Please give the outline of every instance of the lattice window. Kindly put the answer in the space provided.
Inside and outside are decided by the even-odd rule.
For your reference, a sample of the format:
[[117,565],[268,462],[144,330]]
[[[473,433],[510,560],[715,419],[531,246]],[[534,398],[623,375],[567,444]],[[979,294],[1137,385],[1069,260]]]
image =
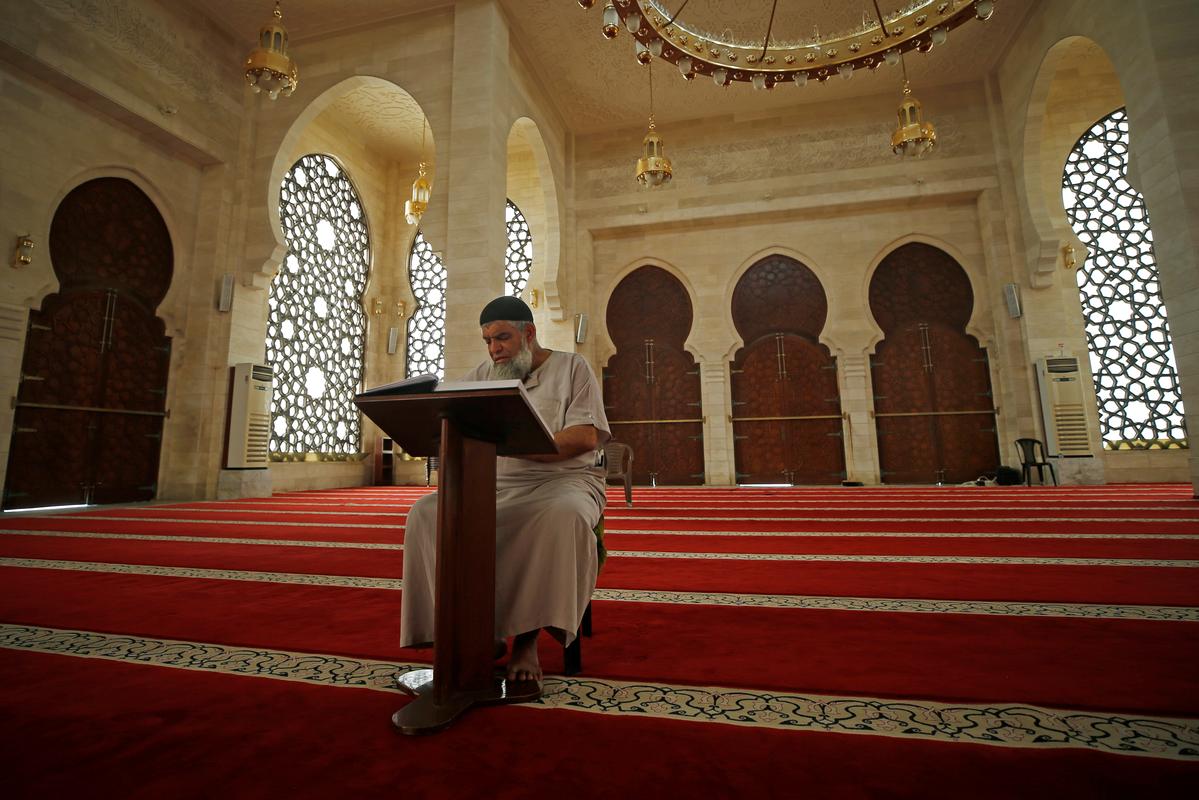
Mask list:
[[1076,236],[1089,248],[1090,256],[1077,274],[1104,445],[1108,449],[1186,448],[1187,440],[1178,375],[1165,308],[1161,299],[1150,224],[1143,198],[1127,181],[1129,130],[1126,110],[1119,109],[1100,120],[1078,140],[1066,162],[1063,178],[1063,203]]
[[530,273],[533,257],[533,239],[528,225],[524,216],[520,210],[511,200],[507,200],[505,214],[508,244],[505,259],[505,294],[511,296],[519,296],[524,292]]
[[409,318],[407,328],[406,375],[433,374],[444,378],[445,360],[444,356],[446,313],[447,271],[441,259],[418,229],[410,254],[409,269],[410,284],[416,303],[416,309]]
[[366,320],[362,302],[370,261],[369,238],[365,215],[357,193],[343,169],[329,156],[312,154],[302,157],[285,175],[280,192],[280,218],[288,252],[270,290],[266,357],[275,370],[270,448],[275,457],[306,453],[351,454],[360,451],[360,414],[352,402],[362,379]]

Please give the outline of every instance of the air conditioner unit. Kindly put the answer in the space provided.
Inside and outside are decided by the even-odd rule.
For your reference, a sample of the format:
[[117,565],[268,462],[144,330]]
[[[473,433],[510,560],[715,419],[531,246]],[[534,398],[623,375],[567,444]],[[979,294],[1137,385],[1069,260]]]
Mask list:
[[269,460],[269,445],[271,418],[270,413],[272,391],[273,371],[270,366],[242,363],[234,365],[233,369],[227,443],[226,468],[233,469],[267,468]]
[[1093,455],[1089,427],[1084,405],[1085,397],[1077,357],[1057,356],[1037,359],[1037,375],[1043,424],[1046,439],[1045,446],[1046,453],[1051,456],[1074,457]]

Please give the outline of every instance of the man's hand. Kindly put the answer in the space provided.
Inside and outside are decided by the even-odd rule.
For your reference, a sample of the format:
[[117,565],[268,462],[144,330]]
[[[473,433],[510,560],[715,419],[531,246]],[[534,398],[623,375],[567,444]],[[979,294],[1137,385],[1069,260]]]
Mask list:
[[566,460],[590,451],[597,449],[599,442],[598,430],[592,425],[579,425],[565,428],[554,435],[554,442],[558,450],[557,454],[537,455],[526,455],[520,457],[528,460],[545,463],[551,463]]

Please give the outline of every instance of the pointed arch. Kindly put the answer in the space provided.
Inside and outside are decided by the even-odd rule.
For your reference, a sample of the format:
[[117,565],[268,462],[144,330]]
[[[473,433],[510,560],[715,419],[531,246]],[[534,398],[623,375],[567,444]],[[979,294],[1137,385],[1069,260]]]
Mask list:
[[565,318],[559,283],[560,279],[562,201],[549,153],[537,123],[528,117],[520,117],[513,122],[508,138],[507,196],[524,214],[535,243],[529,281],[523,296],[528,301],[531,297],[531,290],[536,288],[545,301],[544,309],[537,310],[558,322]]
[[602,370],[605,405],[615,438],[631,445],[637,455],[634,461],[634,481],[643,484],[694,484],[704,482],[703,433],[700,378],[695,358],[683,348],[694,324],[694,305],[687,289],[675,275],[661,267],[645,264],[625,274],[612,290],[605,305],[605,329],[616,350]]
[[[693,309],[698,307],[697,293],[686,272],[671,262],[654,257],[645,257],[628,262],[611,277],[600,293],[598,300],[597,309],[601,318],[605,320],[613,293],[624,279],[641,267],[650,266],[664,270],[679,282],[686,291],[688,301]],[[604,364],[616,353],[616,347],[605,324],[595,328],[595,346],[596,360],[598,364]],[[695,358],[699,360],[700,354],[692,342],[693,337],[689,335],[682,347]]]
[[961,268],[969,282],[974,300],[971,313],[964,327],[965,332],[977,340],[980,346],[989,348],[993,343],[993,333],[986,323],[989,319],[989,311],[985,303],[978,302],[978,298],[986,297],[988,288],[985,271],[968,259],[956,245],[937,236],[921,233],[909,233],[884,245],[870,262],[863,275],[859,296],[864,306],[857,313],[870,324],[873,332],[866,349],[868,353],[873,353],[878,344],[884,337],[883,328],[878,324],[868,300],[871,285],[879,268],[889,256],[902,247],[914,243],[927,245],[945,253]]
[[1025,199],[1026,229],[1030,232],[1026,248],[1031,270],[1030,281],[1033,286],[1050,286],[1061,262],[1061,248],[1069,243],[1083,252],[1080,243],[1065,220],[1060,197],[1053,190],[1060,182],[1061,170],[1073,144],[1094,119],[1124,105],[1124,93],[1112,60],[1098,43],[1086,36],[1066,36],[1054,43],[1045,53],[1033,84],[1027,108],[1021,149],[1023,160],[1018,174]]
[[954,258],[941,249],[919,242],[910,242],[891,251],[872,273],[868,293],[871,315],[884,334],[870,359],[880,471],[884,483],[959,483],[996,470],[1000,464],[991,378],[986,351],[965,331],[976,297],[966,272]]
[[845,479],[845,458],[836,359],[820,339],[829,319],[827,293],[815,272],[795,258],[771,251],[740,274],[731,298],[731,317],[744,346],[738,349],[730,365],[730,387],[733,410],[734,455],[737,483],[833,484]]

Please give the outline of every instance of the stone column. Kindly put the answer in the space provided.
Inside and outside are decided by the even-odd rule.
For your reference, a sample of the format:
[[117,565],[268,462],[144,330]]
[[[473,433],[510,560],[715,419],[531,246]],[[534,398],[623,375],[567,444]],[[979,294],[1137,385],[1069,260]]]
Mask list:
[[504,219],[507,163],[509,63],[509,37],[506,21],[496,0],[468,0],[455,5],[450,132],[447,169],[441,170],[447,189],[447,219],[445,261],[447,270],[446,377],[453,380],[486,357],[479,335],[478,313],[488,301],[503,293],[503,266],[507,237]]
[[874,420],[870,413],[875,409],[869,378],[869,354],[862,351],[857,353],[841,354],[837,358],[840,383],[841,408],[846,417],[843,423],[846,458],[847,479],[870,485],[880,483],[880,471]]
[[[1114,53],[1128,105],[1132,154],[1140,173],[1142,190],[1149,213],[1162,294],[1166,306],[1185,405],[1188,434],[1192,442],[1199,431],[1199,255],[1195,231],[1199,228],[1199,64],[1193,56],[1194,32],[1199,24],[1199,8],[1187,0],[1160,0],[1140,5],[1145,18],[1149,47]],[[1199,458],[1193,445],[1189,461],[1192,484],[1199,495]]]
[[722,359],[710,360],[700,360],[699,366],[701,381],[701,405],[704,417],[703,431],[705,474],[705,485],[729,486],[736,484],[732,424],[729,420],[731,404],[728,363]]

